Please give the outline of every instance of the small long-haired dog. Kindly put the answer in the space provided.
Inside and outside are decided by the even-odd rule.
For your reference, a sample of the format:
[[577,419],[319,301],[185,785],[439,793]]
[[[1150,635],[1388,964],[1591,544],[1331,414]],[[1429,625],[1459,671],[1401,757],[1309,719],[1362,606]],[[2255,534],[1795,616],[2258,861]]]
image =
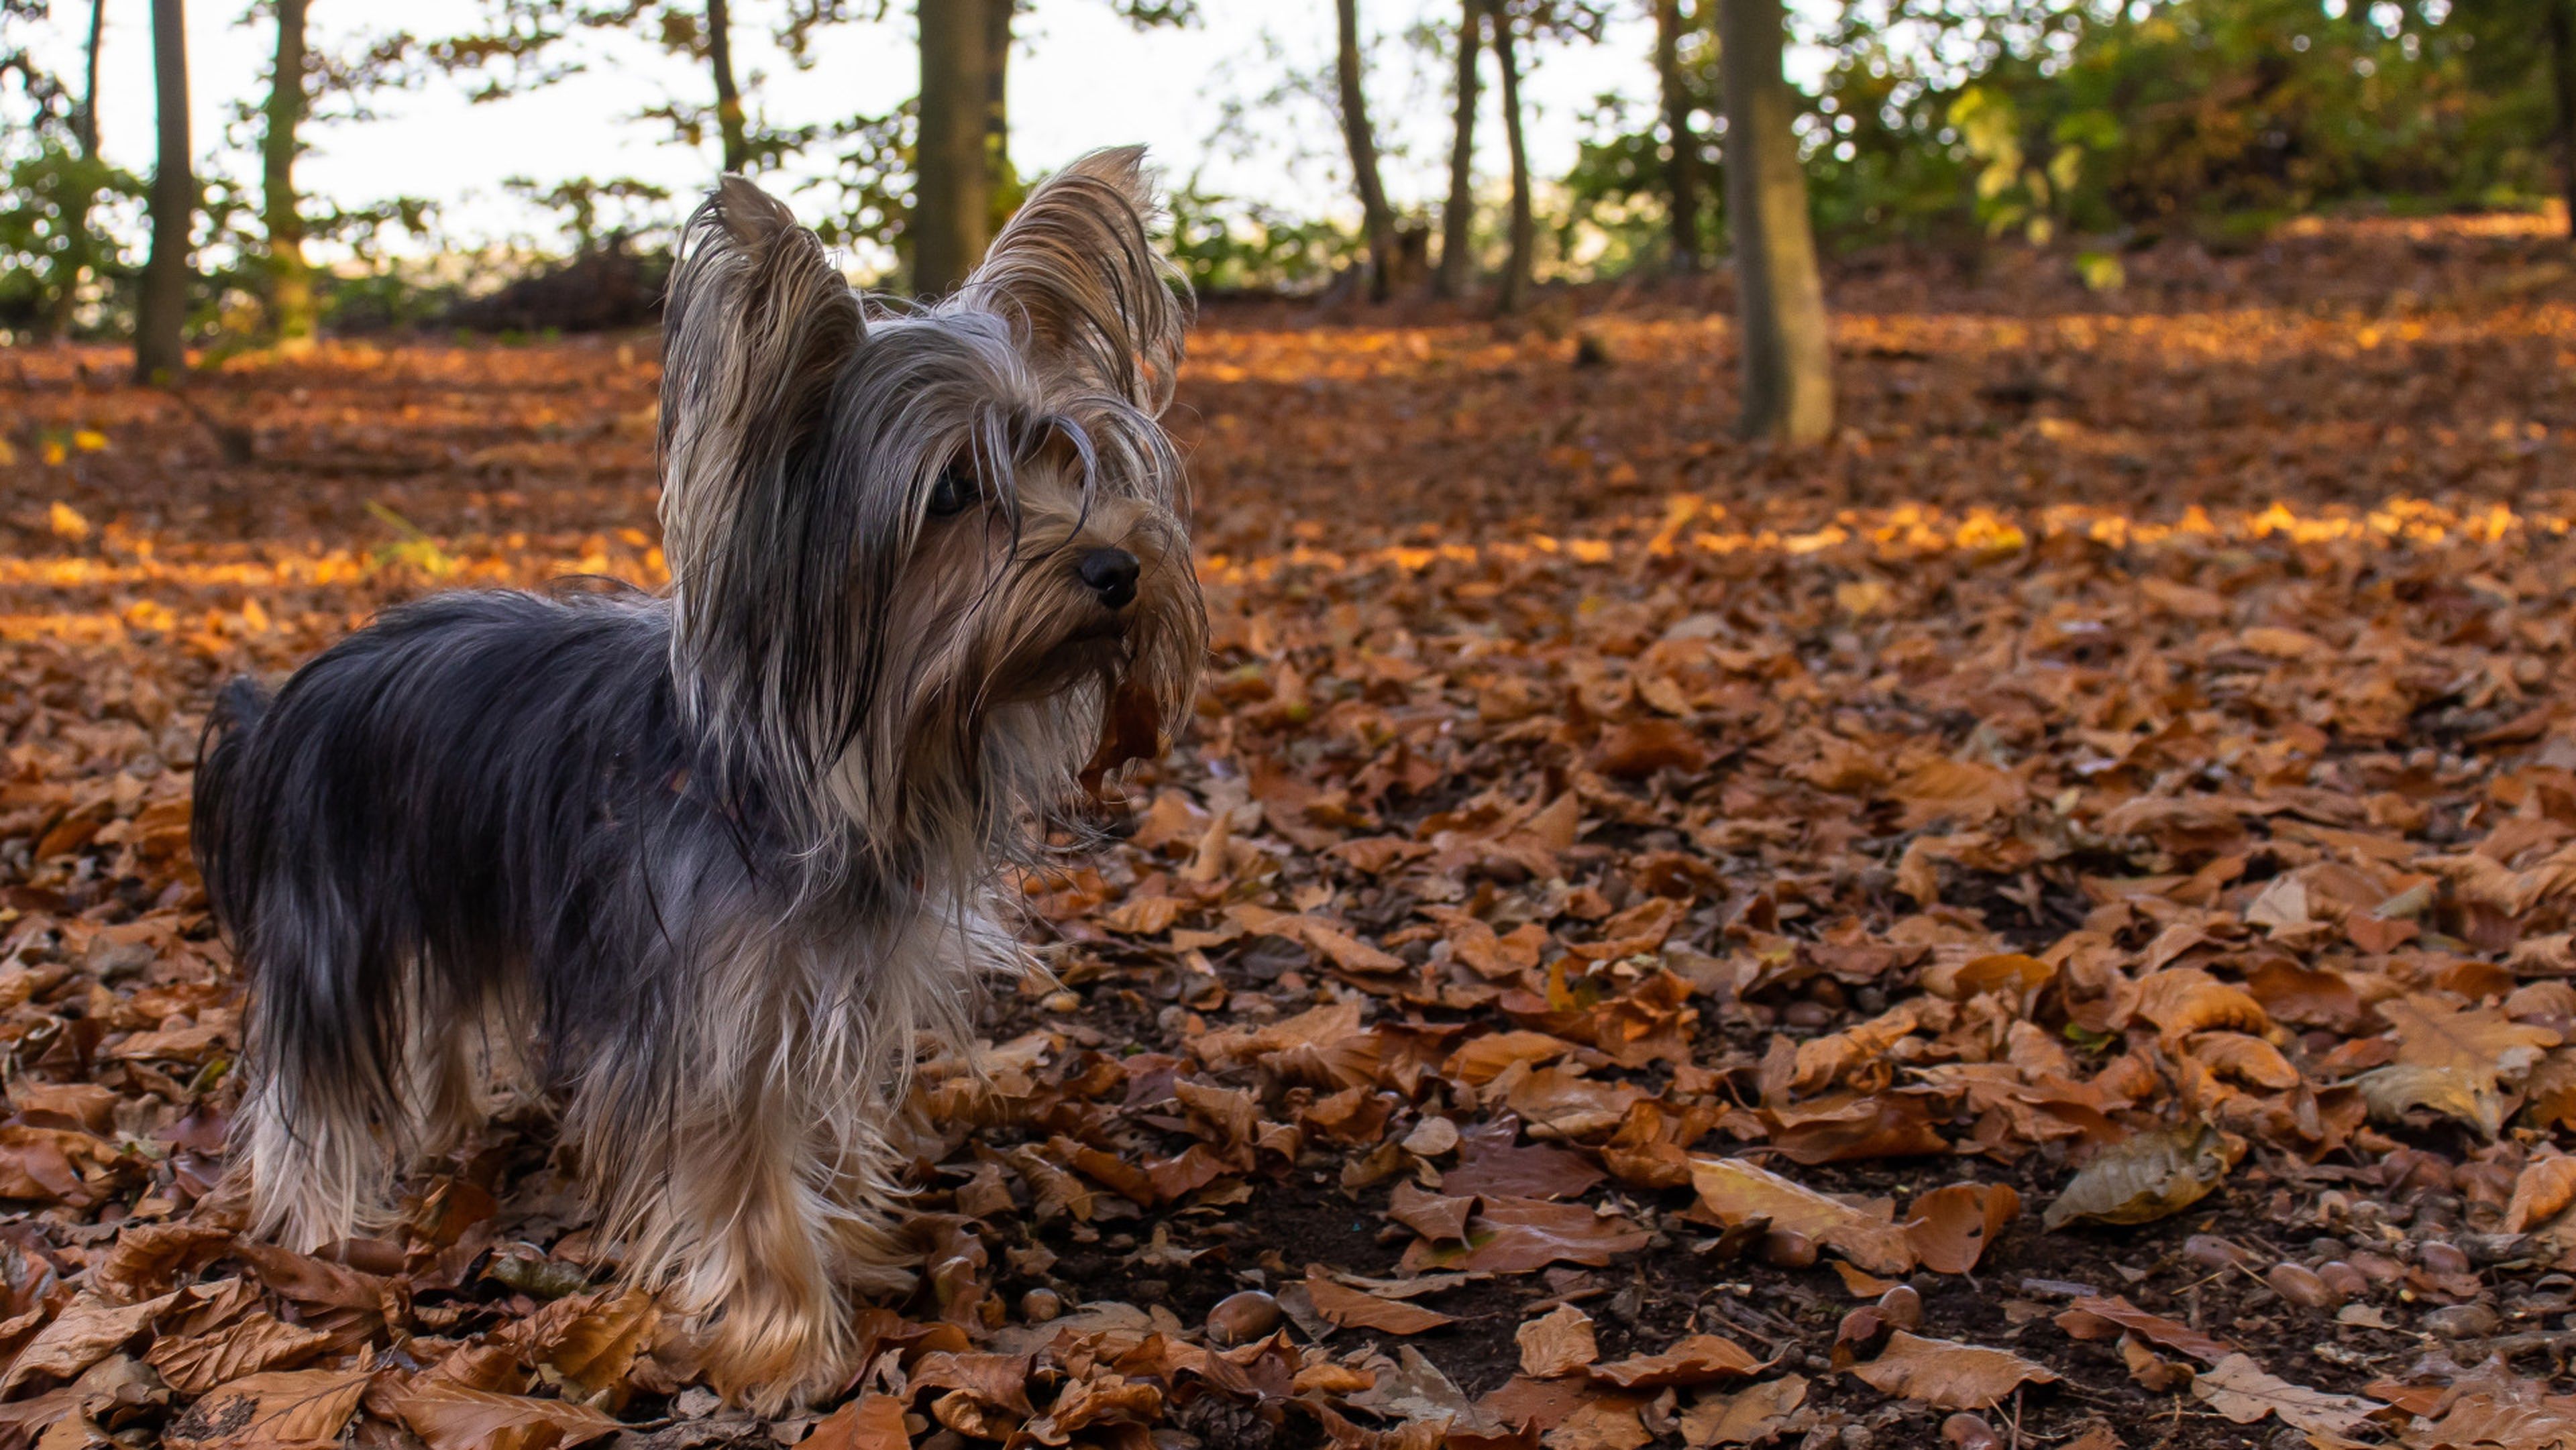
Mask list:
[[382,1223],[397,1173],[481,1125],[494,1075],[519,1073],[548,1096],[624,1272],[698,1315],[715,1383],[763,1404],[828,1389],[850,1370],[842,1286],[890,1254],[895,1165],[885,1140],[922,1030],[962,1035],[984,979],[1027,964],[1001,913],[998,867],[1044,858],[1108,764],[1147,751],[1186,711],[1205,641],[1205,617],[1178,508],[1181,469],[1162,427],[1191,313],[1186,292],[1147,238],[1154,205],[1137,148],[1091,154],[1037,188],[957,294],[916,309],[857,293],[780,203],[730,176],[686,225],[668,292],[659,445],[668,593],[452,592],[393,609],[300,669],[272,700],[238,679],[220,697],[197,780],[194,845],[211,900],[250,981],[245,1088],[235,1136],[258,1229],[312,1249]]

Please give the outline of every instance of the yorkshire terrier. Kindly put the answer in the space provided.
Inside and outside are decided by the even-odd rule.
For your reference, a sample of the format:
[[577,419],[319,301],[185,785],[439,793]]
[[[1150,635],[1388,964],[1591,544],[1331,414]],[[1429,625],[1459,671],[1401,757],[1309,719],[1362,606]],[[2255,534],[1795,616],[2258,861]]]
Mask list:
[[899,1166],[887,1140],[923,1031],[962,1041],[985,980],[1029,968],[1004,906],[1003,867],[1046,860],[1088,822],[1102,771],[1153,751],[1188,709],[1207,630],[1183,521],[1180,461],[1158,419],[1170,400],[1192,311],[1185,284],[1148,241],[1156,207],[1139,148],[1090,154],[1038,187],[954,296],[910,306],[857,292],[782,204],[730,175],[684,227],[668,292],[658,446],[668,591],[452,592],[394,608],[304,666],[270,699],[245,678],[221,692],[197,780],[194,845],[211,902],[250,983],[243,1099],[234,1134],[256,1228],[309,1251],[383,1224],[398,1173],[452,1150],[487,1118],[495,1075],[519,1076],[549,1100],[623,1272],[696,1316],[713,1382],[769,1406],[833,1389],[851,1373],[846,1286],[892,1261]]

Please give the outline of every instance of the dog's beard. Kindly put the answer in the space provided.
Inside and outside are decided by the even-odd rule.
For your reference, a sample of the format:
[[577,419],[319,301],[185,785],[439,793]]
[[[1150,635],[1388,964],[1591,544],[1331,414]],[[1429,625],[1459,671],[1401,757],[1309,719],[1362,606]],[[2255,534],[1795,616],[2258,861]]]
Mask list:
[[[1188,704],[1204,639],[1203,610],[1178,525],[1165,512],[1126,500],[1084,500],[1060,481],[1032,480],[1021,496],[1018,516],[954,521],[915,558],[892,614],[886,673],[905,682],[842,758],[835,789],[857,832],[869,840],[938,843],[931,854],[1029,863],[1055,828],[1091,821],[1099,809],[1084,775],[1115,728],[1114,711],[1146,712],[1161,735],[1177,727]],[[1138,560],[1136,598],[1112,609],[1075,578],[1073,560],[1098,547],[1124,549]]]

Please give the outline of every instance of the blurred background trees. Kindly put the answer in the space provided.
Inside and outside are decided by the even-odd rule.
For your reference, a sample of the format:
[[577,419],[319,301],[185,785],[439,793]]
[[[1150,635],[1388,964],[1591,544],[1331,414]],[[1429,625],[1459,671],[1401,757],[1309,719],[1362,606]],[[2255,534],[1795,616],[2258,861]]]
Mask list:
[[[2007,248],[2112,288],[2124,251],[2169,239],[2240,248],[2306,211],[2538,207],[2567,195],[2576,172],[2576,0],[1819,0],[1780,12],[1779,67],[1728,43],[1730,0],[1297,0],[1270,23],[1306,43],[1216,74],[1101,79],[1226,90],[1238,132],[1322,128],[1341,197],[1299,212],[1174,176],[1174,248],[1200,287],[1527,305],[1537,288],[1621,276],[1738,279],[1778,316],[1790,352],[1814,312],[1802,276],[1871,248],[1927,250],[1972,266]],[[190,79],[175,37],[158,94],[98,94],[102,15],[179,16],[180,0],[0,0],[0,333],[133,337],[148,368],[171,367],[173,339],[298,348],[319,332],[399,325],[612,326],[647,319],[669,235],[698,185],[614,175],[533,181],[524,158],[495,156],[491,187],[553,216],[554,238],[452,237],[428,201],[305,194],[298,157],[393,94],[441,87],[494,104],[588,71],[661,65],[657,97],[601,124],[639,125],[637,142],[687,149],[703,178],[738,169],[767,177],[886,285],[952,288],[1027,188],[1012,154],[1012,58],[1050,44],[1046,16],[1083,8],[1146,30],[1201,22],[1189,0],[941,0],[923,14],[916,0],[462,0],[432,34],[409,6],[349,11],[317,46],[310,0],[258,0],[239,18],[272,41],[260,93],[233,96],[240,123],[209,139],[175,102],[149,182],[101,158],[100,110],[159,115]],[[779,102],[774,81],[853,25],[892,36],[915,97],[875,113],[821,114]],[[1584,111],[1571,166],[1533,167],[1529,83],[1578,49],[1625,67]],[[1389,139],[1388,121],[1433,114],[1436,146]],[[1809,432],[1794,400],[1755,431]]]

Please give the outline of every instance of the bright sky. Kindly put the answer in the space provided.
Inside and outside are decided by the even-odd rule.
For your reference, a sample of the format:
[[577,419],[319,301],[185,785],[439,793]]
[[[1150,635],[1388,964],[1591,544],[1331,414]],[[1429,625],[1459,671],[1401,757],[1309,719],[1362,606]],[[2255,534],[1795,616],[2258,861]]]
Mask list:
[[[1097,146],[1145,141],[1176,182],[1197,175],[1209,189],[1306,213],[1349,208],[1332,114],[1317,100],[1294,94],[1252,114],[1248,147],[1215,142],[1229,100],[1255,106],[1293,73],[1325,74],[1334,42],[1329,0],[1204,0],[1200,26],[1140,33],[1115,17],[1105,0],[1040,0],[1022,23],[1010,77],[1014,159],[1024,172],[1042,171]],[[306,192],[350,206],[401,194],[439,201],[448,234],[469,241],[551,235],[547,215],[504,193],[502,178],[637,177],[688,195],[715,171],[714,143],[693,151],[635,113],[672,95],[700,102],[711,89],[703,70],[633,36],[577,40],[593,60],[587,73],[531,94],[477,107],[450,81],[370,100],[380,119],[313,126],[298,176]],[[795,71],[765,34],[775,3],[735,0],[736,64],[754,109],[789,125],[888,111],[916,90],[913,6],[898,0],[885,23],[842,27],[823,36],[814,67]],[[1445,191],[1447,68],[1403,37],[1411,26],[1454,23],[1458,0],[1361,0],[1363,28],[1379,34],[1370,98],[1388,150],[1387,186],[1399,202],[1427,202]],[[1639,5],[1624,14],[1602,46],[1546,47],[1526,86],[1534,169],[1543,177],[1568,168],[1595,96],[1617,90],[1641,102],[1652,95],[1651,26]],[[240,0],[196,0],[187,8],[197,150],[226,147],[230,173],[254,181],[257,130],[235,120],[236,106],[259,99],[274,37],[269,23],[239,24]],[[145,5],[110,6],[103,59],[102,136],[108,158],[141,174],[152,163],[151,58]],[[311,25],[316,48],[339,48],[394,19],[424,35],[469,28],[479,7],[470,0],[314,0]],[[82,0],[55,0],[59,42],[46,51],[66,72],[78,72],[73,32],[89,8]],[[1490,177],[1502,168],[1501,128],[1490,116],[1480,135],[1480,169]],[[826,204],[820,193],[789,199],[811,218]]]

